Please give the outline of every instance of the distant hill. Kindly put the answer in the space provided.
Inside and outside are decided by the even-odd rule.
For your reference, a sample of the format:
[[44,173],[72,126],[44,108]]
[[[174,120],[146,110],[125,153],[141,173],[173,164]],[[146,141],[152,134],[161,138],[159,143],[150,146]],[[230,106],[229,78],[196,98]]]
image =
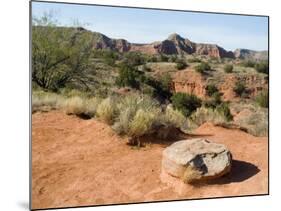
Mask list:
[[[85,29],[81,27],[77,28],[82,32],[91,33],[93,37],[93,49],[108,49],[120,52],[138,51],[144,53],[149,54],[153,54],[182,55],[187,54],[204,55],[217,58],[238,58],[243,59],[264,60],[268,60],[268,51],[256,51],[245,49],[236,49],[234,52],[225,50],[224,48],[215,44],[195,43],[186,38],[181,37],[179,34],[174,33],[167,37],[167,39],[146,44],[135,43],[131,43],[124,39],[118,39],[110,38],[103,34],[98,32],[93,32]],[[69,30],[75,30],[75,28],[65,27],[57,27],[58,30],[68,29]]]

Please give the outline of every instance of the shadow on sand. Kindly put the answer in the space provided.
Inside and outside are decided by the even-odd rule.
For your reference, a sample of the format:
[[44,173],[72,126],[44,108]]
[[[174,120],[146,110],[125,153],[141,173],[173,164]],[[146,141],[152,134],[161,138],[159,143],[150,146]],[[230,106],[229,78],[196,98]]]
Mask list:
[[[151,134],[140,137],[141,147],[142,147],[148,144],[157,144],[161,146],[166,147],[178,141],[187,139],[200,138],[206,138],[214,135],[212,134],[195,134],[185,133],[177,131],[172,132],[174,133],[170,133],[170,135],[166,137],[160,137],[156,135],[151,135]],[[137,145],[137,142],[131,141],[128,143],[126,144],[130,145]]]
[[241,182],[248,179],[253,176],[260,172],[260,169],[255,165],[248,162],[238,160],[234,160],[232,162],[232,166],[231,171],[230,173],[222,177],[208,182],[208,184],[221,184],[236,183]]

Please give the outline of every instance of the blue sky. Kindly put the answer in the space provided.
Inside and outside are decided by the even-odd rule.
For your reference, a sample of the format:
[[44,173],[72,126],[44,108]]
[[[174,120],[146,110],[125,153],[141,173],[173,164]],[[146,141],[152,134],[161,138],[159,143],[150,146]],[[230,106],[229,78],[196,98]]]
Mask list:
[[268,50],[268,21],[267,17],[246,16],[215,14],[188,12],[182,12],[158,10],[123,8],[98,6],[52,3],[32,2],[32,15],[38,17],[42,16],[46,12],[52,11],[56,14],[56,18],[61,25],[71,25],[75,19],[82,23],[86,23],[85,28],[94,31],[100,32],[112,38],[124,38],[130,42],[141,43],[149,43],[155,41],[165,40],[171,33],[178,33],[183,37],[195,42],[204,43],[214,43],[219,45],[228,50],[234,50],[237,48],[245,48],[255,50]]

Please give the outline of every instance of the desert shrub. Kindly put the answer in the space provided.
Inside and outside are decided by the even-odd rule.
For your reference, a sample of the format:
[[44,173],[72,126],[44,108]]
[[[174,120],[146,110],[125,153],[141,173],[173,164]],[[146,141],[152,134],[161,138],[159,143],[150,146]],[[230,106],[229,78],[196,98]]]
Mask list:
[[92,50],[92,45],[93,37],[91,33],[72,26],[68,28],[62,27],[56,27],[57,23],[53,19],[51,15],[46,14],[41,19],[34,17],[32,19],[32,81],[42,88],[46,90],[56,91],[70,83],[76,82],[83,86],[87,87],[87,83],[88,78],[86,73],[88,69],[93,68],[89,61]]
[[84,99],[80,98],[82,97],[74,96],[76,97],[72,97],[65,100],[62,105],[63,108],[67,114],[74,114],[79,115],[85,112],[85,106]]
[[187,61],[190,63],[198,63],[202,61],[198,58],[189,58]]
[[156,101],[151,98],[147,96],[141,96],[136,94],[132,94],[132,95],[125,96],[124,98],[120,99],[116,106],[117,112],[117,117],[115,118],[115,122],[113,126],[113,129],[119,134],[129,134],[130,124],[136,114],[137,111],[141,109],[142,110],[146,112],[152,112],[157,113],[159,105]]
[[244,92],[245,94],[246,88],[245,83],[239,81],[238,80],[233,88],[233,90],[236,94],[236,95],[241,97]]
[[212,84],[208,84],[205,89],[208,96],[212,96],[214,94],[218,92],[218,87],[217,89],[216,85]]
[[251,111],[250,114],[241,116],[237,119],[236,120],[236,124],[239,124],[240,127],[246,128],[247,132],[255,136],[268,136],[268,109],[262,108],[255,108],[255,110]]
[[178,59],[176,62],[176,68],[179,70],[181,70],[187,67],[187,65],[185,61],[181,59]]
[[252,69],[255,65],[255,62],[251,60],[246,60],[242,62],[241,65],[245,67],[252,67]]
[[115,82],[119,87],[123,87],[128,86],[133,88],[137,88],[139,87],[139,83],[137,79],[139,76],[139,74],[137,70],[133,67],[126,64],[121,64],[119,68],[118,75]]
[[255,99],[258,105],[265,108],[268,108],[269,104],[269,100],[268,91],[266,90],[267,91],[263,91],[259,93],[256,97],[256,99]]
[[215,108],[222,103],[221,97],[221,93],[217,92],[214,92],[211,97],[211,99],[207,100],[204,102],[204,106],[210,108]]
[[183,113],[183,115],[188,116],[199,107],[201,106],[201,100],[197,97],[195,95],[183,93],[178,92],[178,93],[173,94],[173,95],[171,98],[172,103],[174,107]]
[[157,62],[158,60],[156,56],[153,55],[149,57],[147,61],[150,62]]
[[152,69],[145,64],[143,65],[141,70],[145,72],[150,72],[151,70]]
[[268,61],[264,61],[262,62],[254,64],[256,65],[254,66],[257,72],[268,74],[269,72],[269,66]]
[[159,124],[164,124],[166,126],[171,126],[176,128],[180,128],[184,127],[185,121],[186,123],[186,119],[185,117],[180,111],[173,109],[172,105],[168,105],[166,108],[164,113],[158,117]]
[[225,117],[227,121],[231,121],[233,118],[233,117],[230,111],[229,105],[226,103],[224,102],[222,103],[216,107],[216,111],[217,111]]
[[163,54],[160,54],[160,59],[159,57],[160,61],[161,62],[168,62],[169,58],[169,57]]
[[64,100],[64,97],[61,96],[55,93],[48,92],[42,91],[36,91],[32,93],[32,112],[40,111],[41,110],[58,109],[60,108],[61,104]]
[[206,71],[212,70],[211,69],[211,68],[209,64],[205,62],[200,62],[202,63],[196,66],[195,67],[196,72],[198,72],[202,74],[203,73]]
[[171,94],[170,90],[171,80],[172,80],[169,74],[170,73],[164,73],[158,80],[153,78],[154,77],[145,76],[144,78],[146,79],[142,82],[149,86],[153,88],[154,90],[153,96],[158,98],[160,101],[160,99],[164,100],[168,100],[170,98]]
[[229,64],[226,64],[224,67],[225,74],[226,73],[232,73],[233,71],[233,65]]
[[144,55],[143,55],[139,52],[128,52],[124,54],[124,63],[125,63],[129,66],[136,66],[141,65],[145,63],[145,59]]
[[154,119],[156,118],[156,114],[151,111],[146,111],[142,109],[138,109],[135,115],[130,123],[130,125],[128,133],[129,136],[135,138],[140,137],[148,133],[151,131]]
[[160,82],[163,90],[168,91],[169,91],[171,86],[172,80],[172,78],[170,74],[168,73],[164,73],[164,74],[160,76]]
[[168,61],[171,62],[176,62],[178,58],[177,57],[176,55],[171,55],[173,56],[170,56]]
[[103,121],[111,125],[113,123],[116,113],[116,106],[113,99],[110,97],[107,98],[101,101],[101,103],[97,106],[96,113],[97,117]]
[[227,122],[229,122],[228,121],[227,117],[223,115],[224,114],[215,109],[203,107],[200,107],[190,116],[188,120],[190,128],[191,129],[193,129],[207,122],[210,122],[216,124],[221,124]]
[[115,52],[111,50],[103,50],[102,52],[102,56],[104,60],[107,65],[114,66],[115,64],[115,62],[119,57],[117,53],[118,52]]

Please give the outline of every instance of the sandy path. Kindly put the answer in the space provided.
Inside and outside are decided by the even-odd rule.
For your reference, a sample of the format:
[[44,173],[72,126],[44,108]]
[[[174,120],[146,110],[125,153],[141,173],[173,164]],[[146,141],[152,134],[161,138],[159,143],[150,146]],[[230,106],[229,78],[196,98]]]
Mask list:
[[149,144],[145,147],[138,149],[127,145],[125,140],[115,135],[113,131],[106,125],[95,120],[83,120],[73,116],[69,116],[57,111],[53,111],[46,113],[36,113],[32,115],[32,152],[33,156],[32,165],[32,208],[62,207],[133,202],[180,199],[186,199],[202,197],[231,196],[235,195],[266,194],[268,187],[267,175],[268,171],[267,160],[268,143],[266,137],[258,138],[237,130],[230,130],[206,124],[197,129],[196,136],[204,136],[219,143],[224,143],[232,151],[234,159],[233,169],[231,174],[211,184],[194,187],[183,185],[166,175],[161,176],[161,153],[168,143],[158,144]]

